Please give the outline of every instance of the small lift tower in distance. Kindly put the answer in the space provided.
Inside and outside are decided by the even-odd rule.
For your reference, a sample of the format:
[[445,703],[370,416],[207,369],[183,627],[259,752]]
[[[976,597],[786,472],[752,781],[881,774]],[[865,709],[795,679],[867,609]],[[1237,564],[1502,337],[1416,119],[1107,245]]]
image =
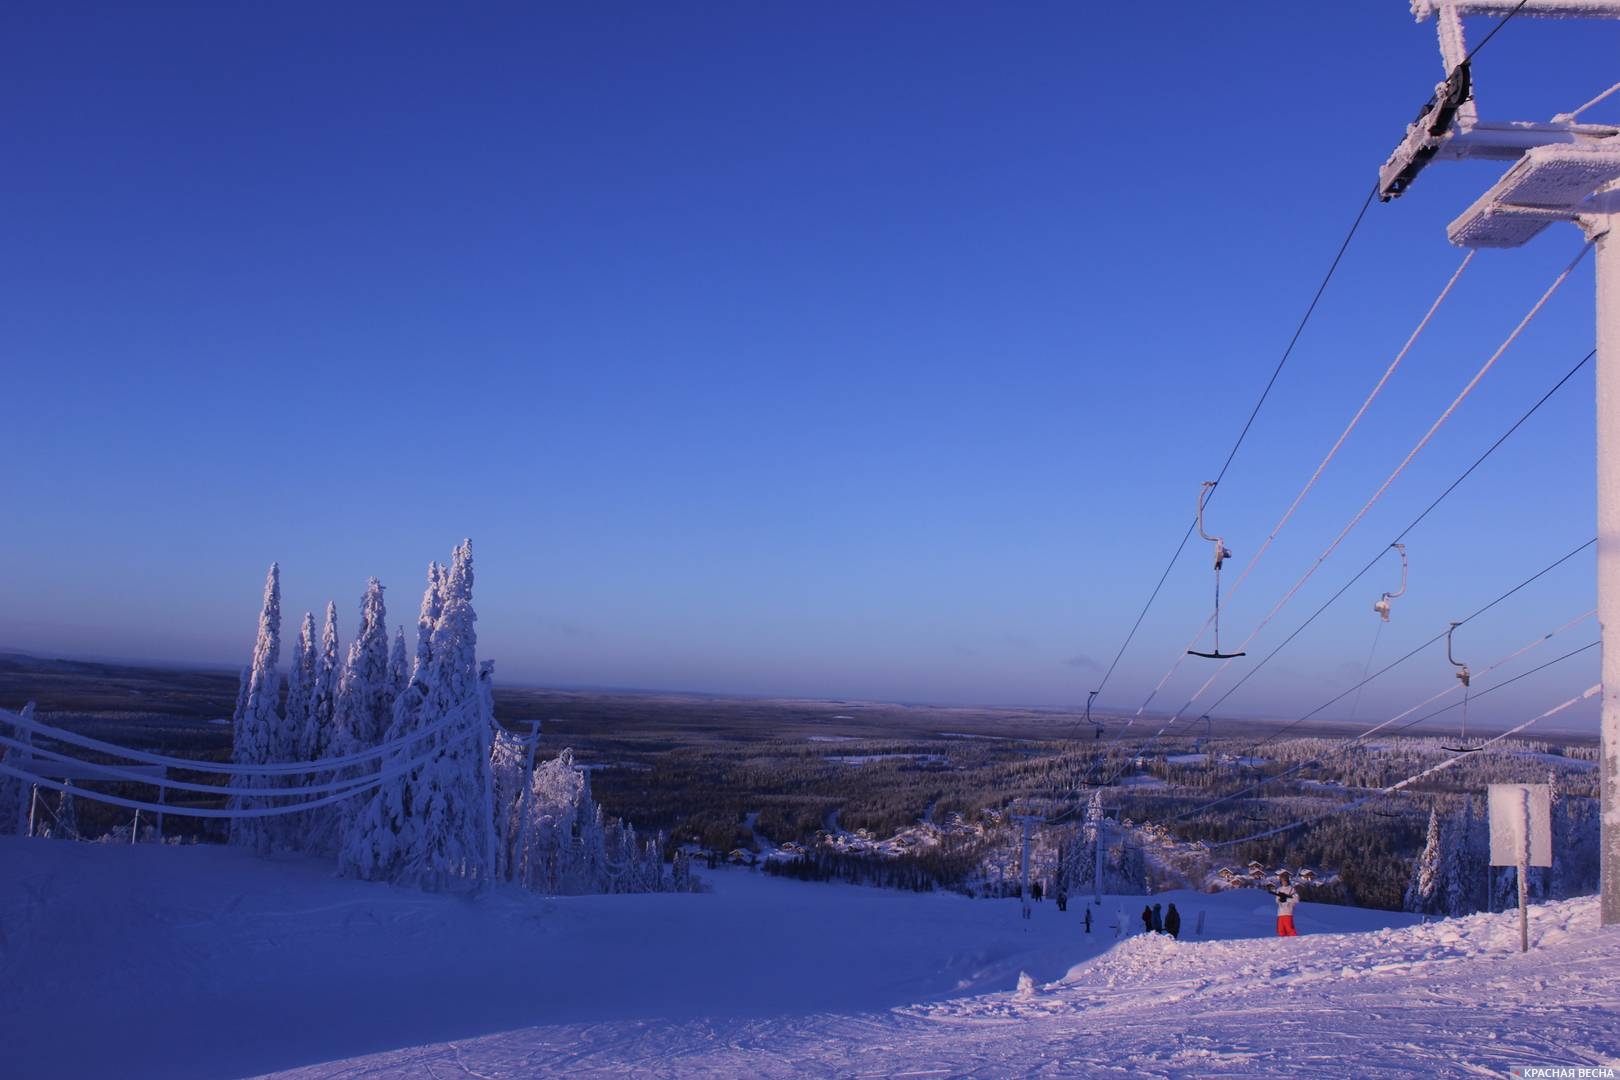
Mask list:
[[1512,248],[1524,244],[1554,222],[1576,223],[1593,242],[1596,250],[1598,615],[1603,630],[1601,750],[1602,839],[1601,924],[1620,925],[1620,640],[1609,641],[1609,630],[1620,636],[1620,127],[1580,123],[1569,113],[1544,122],[1482,121],[1474,94],[1476,82],[1464,36],[1463,17],[1620,19],[1620,0],[1410,0],[1418,21],[1435,18],[1445,77],[1380,172],[1379,195],[1386,202],[1406,192],[1423,168],[1432,161],[1480,158],[1513,162],[1501,179],[1447,227],[1451,242],[1469,248]]

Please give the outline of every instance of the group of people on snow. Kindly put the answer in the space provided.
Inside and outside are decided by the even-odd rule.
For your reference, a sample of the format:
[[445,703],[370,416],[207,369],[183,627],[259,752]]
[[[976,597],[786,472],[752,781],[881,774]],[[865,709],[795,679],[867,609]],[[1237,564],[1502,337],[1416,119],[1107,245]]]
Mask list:
[[1174,903],[1170,903],[1167,912],[1162,912],[1160,904],[1145,906],[1141,917],[1144,924],[1144,933],[1168,933],[1172,938],[1179,939],[1181,920]]

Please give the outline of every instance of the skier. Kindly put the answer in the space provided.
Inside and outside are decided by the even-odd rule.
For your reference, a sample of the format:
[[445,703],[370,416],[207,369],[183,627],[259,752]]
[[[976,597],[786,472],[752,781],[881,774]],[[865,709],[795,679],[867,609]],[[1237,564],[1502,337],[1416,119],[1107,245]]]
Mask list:
[[1056,897],[1056,903],[1059,911],[1062,912],[1066,911],[1068,896],[1067,891],[1065,886],[1059,885]]
[[1289,871],[1279,871],[1277,887],[1267,889],[1275,895],[1278,903],[1277,930],[1278,937],[1293,937],[1298,935],[1294,925],[1293,913],[1299,901],[1299,892],[1291,885]]
[[1163,933],[1165,928],[1163,923],[1160,904],[1152,904],[1151,925],[1151,930],[1156,933]]
[[1043,887],[1039,881],[1032,883],[1031,890],[1032,899],[1037,903],[1041,901],[1043,897]]
[[1085,931],[1087,934],[1091,933],[1092,923],[1092,915],[1089,904],[1085,909],[1084,921]]
[[1167,932],[1175,939],[1179,939],[1179,932],[1181,924],[1180,916],[1176,909],[1175,905],[1171,903],[1165,916],[1164,925]]
[[1144,924],[1144,933],[1150,933],[1153,929],[1153,913],[1151,907],[1145,906],[1141,917]]

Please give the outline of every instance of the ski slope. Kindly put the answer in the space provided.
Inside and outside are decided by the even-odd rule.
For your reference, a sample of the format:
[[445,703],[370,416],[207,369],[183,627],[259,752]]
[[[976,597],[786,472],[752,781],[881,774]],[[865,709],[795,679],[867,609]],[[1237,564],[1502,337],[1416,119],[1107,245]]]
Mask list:
[[[1299,939],[1271,938],[1271,898],[1252,891],[1162,894],[1181,909],[1188,935],[1204,910],[1207,938],[1113,937],[1120,905],[1135,928],[1142,898],[1109,899],[1088,938],[1078,902],[1062,915],[1047,901],[1023,922],[1017,903],[784,881],[741,869],[708,874],[713,893],[546,899],[510,892],[473,900],[335,879],[321,862],[253,858],[230,848],[75,844],[2,838],[0,850],[0,1074],[21,1076],[220,1077],[271,1074],[298,1077],[621,1075],[847,1076],[852,1075],[1328,1076],[1501,1075],[1513,1064],[1620,1064],[1620,934],[1598,931],[1592,900],[1555,903],[1533,910],[1534,952],[1519,957],[1513,916],[1483,916],[1419,926],[1400,914],[1301,904]],[[1032,975],[1033,992],[1017,992],[1020,971]]]

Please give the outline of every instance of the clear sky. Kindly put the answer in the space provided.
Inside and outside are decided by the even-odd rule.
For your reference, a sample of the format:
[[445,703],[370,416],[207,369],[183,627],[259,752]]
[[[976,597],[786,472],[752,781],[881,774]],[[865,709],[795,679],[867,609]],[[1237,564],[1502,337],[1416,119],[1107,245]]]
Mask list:
[[[474,538],[482,650],[506,681],[974,703],[1079,704],[1101,676],[1234,438],[1383,160],[1442,73],[1432,24],[1413,24],[1405,1],[1200,3],[1173,4],[12,4],[0,11],[1,342],[6,392],[0,646],[50,654],[240,663],[248,657],[265,566],[281,561],[287,622],[336,598],[348,640],[367,575],[384,579],[394,622],[413,623],[427,562]],[[1460,260],[1443,230],[1501,171],[1501,163],[1436,163],[1399,202],[1375,206],[1223,485],[1210,520],[1244,565]],[[1376,644],[1391,660],[1594,535],[1590,365],[1410,537],[1411,588]],[[1223,644],[1241,639],[1366,498],[1581,245],[1564,225],[1517,251],[1484,253],[1300,513],[1224,613]],[[1340,550],[1251,648],[1261,656],[1358,569],[1593,345],[1590,259]],[[1483,115],[1534,120],[1577,106],[1613,83],[1620,26],[1517,18],[1474,66]],[[1378,626],[1370,604],[1399,578],[1389,560],[1222,707],[1275,716],[1318,704],[1363,671]],[[1184,555],[1100,700],[1134,710],[1208,612],[1212,584],[1205,544]],[[1595,605],[1589,552],[1459,632],[1458,655],[1480,666]],[[1596,679],[1595,651],[1480,703],[1505,719],[1552,704]],[[1446,685],[1450,669],[1433,649],[1365,693],[1357,715],[1393,710]],[[1186,664],[1154,706],[1178,706],[1211,669]],[[1591,622],[1543,646],[1538,661],[1595,638]],[[1586,117],[1620,121],[1620,96]]]

